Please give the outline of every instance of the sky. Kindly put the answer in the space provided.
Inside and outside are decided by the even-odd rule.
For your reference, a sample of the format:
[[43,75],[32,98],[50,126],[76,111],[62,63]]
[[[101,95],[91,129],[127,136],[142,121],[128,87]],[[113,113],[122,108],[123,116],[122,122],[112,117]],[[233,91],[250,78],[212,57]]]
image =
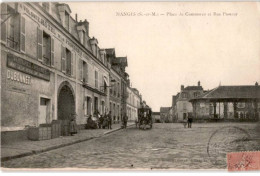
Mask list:
[[[180,90],[181,85],[188,86],[196,85],[199,80],[205,90],[211,89],[220,85],[254,85],[256,81],[260,83],[260,6],[258,2],[164,2],[74,2],[69,4],[72,11],[71,15],[74,17],[76,12],[78,15],[78,20],[88,20],[90,37],[94,37],[98,39],[100,48],[116,48],[116,57],[127,56],[128,60],[128,66],[126,70],[129,73],[132,86],[139,90],[147,104],[152,107],[153,111],[159,111],[161,107],[167,107],[171,106],[172,95],[176,95]],[[153,12],[160,15],[156,16],[145,16],[145,14],[150,14]]]

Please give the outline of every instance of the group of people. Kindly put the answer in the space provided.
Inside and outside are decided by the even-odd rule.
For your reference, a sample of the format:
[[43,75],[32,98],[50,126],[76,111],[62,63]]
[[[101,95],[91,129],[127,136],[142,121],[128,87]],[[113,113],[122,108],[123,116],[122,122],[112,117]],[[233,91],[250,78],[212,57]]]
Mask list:
[[[108,129],[112,129],[112,119],[111,112],[110,110],[108,114],[100,115],[100,114],[97,110],[94,114],[94,119],[91,114],[87,119],[87,122],[85,128],[88,129],[95,129],[100,128],[98,129],[103,129],[107,128]],[[72,136],[77,133],[76,115],[76,112],[74,115],[73,113],[70,122],[70,135]],[[122,118],[122,128],[126,128],[127,127],[127,123],[128,119],[127,115],[124,115]]]
[[91,114],[87,119],[86,129],[95,129],[100,128],[104,129],[105,128],[112,129],[112,122],[111,111],[107,114],[103,115],[99,115],[101,114],[97,111],[93,114],[95,115],[95,119],[96,119],[98,120],[94,121]]

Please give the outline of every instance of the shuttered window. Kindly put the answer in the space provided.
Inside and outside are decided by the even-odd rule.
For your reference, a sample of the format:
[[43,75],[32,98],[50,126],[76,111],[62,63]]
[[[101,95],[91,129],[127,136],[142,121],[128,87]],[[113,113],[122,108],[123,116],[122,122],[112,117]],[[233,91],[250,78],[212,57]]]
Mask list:
[[43,31],[41,29],[37,28],[37,56],[38,60],[42,62],[43,61],[42,56],[42,43]]
[[23,52],[25,52],[25,34],[26,36],[25,31],[25,19],[22,15],[20,19],[21,20],[21,24],[20,35],[20,50]]
[[4,3],[2,3],[1,6],[1,16],[0,14],[1,20],[1,40],[5,42],[6,42],[7,38],[7,33],[6,35],[7,31],[7,19],[6,21],[7,14],[6,16],[7,12],[7,5]]
[[51,66],[54,67],[55,60],[54,55],[54,40],[55,39],[51,38]]
[[66,50],[65,52],[65,47],[61,46],[61,71],[65,73],[66,71],[66,58],[65,54]]

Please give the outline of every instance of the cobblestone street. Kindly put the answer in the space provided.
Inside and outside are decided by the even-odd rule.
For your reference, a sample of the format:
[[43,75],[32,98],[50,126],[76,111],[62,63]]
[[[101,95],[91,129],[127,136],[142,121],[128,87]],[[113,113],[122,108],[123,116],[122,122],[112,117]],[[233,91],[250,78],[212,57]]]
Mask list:
[[232,151],[245,151],[260,150],[259,143],[259,134],[257,131],[257,126],[253,123],[194,123],[191,129],[185,128],[179,123],[155,124],[152,130],[140,130],[132,126],[125,130],[121,130],[99,138],[65,147],[39,154],[11,160],[2,163],[2,167],[15,168],[77,168],[87,168],[91,169],[98,168],[116,168],[129,169],[133,168],[158,169],[170,168],[179,169],[226,169],[226,153]]

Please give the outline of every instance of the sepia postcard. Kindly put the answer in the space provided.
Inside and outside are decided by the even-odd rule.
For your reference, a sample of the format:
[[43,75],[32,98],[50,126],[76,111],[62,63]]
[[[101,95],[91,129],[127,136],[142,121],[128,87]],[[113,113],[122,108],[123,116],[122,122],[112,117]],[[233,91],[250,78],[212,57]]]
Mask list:
[[0,67],[1,93],[1,171],[18,170],[86,170],[99,171],[110,170],[137,171],[177,170],[188,171],[213,170],[231,172],[260,171],[260,2],[83,2],[1,2],[1,62]]

